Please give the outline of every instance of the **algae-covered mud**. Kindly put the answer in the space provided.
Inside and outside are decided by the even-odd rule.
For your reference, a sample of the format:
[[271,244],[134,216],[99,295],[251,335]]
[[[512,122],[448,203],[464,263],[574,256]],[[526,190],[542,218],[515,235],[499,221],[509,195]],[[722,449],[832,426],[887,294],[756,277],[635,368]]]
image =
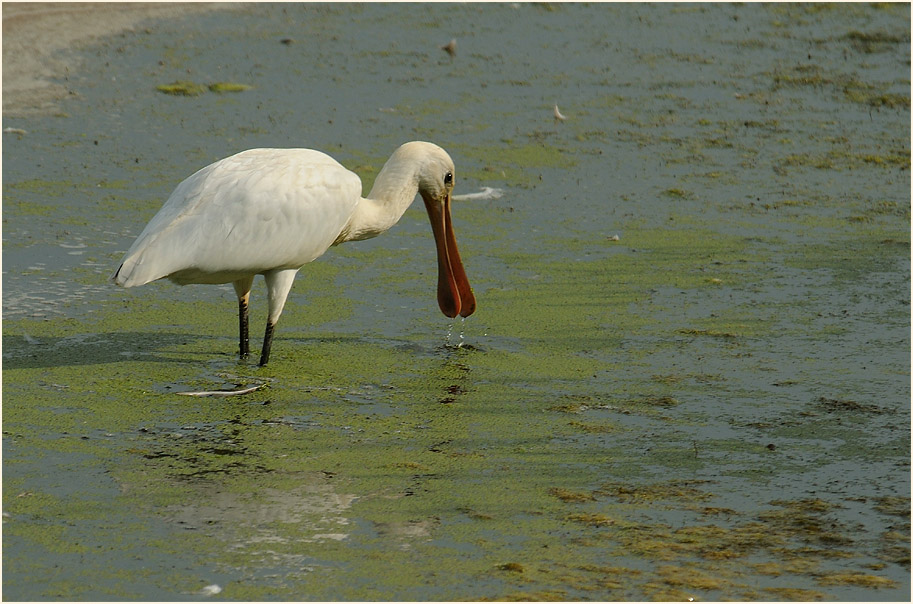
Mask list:
[[[910,9],[908,5],[385,5],[283,5],[250,6],[177,20],[155,21],[80,51],[82,69],[68,74],[69,99],[57,114],[4,121],[3,220],[3,590],[5,599],[502,600],[907,600],[910,595]],[[231,287],[152,285],[121,291],[106,281],[121,255],[178,182],[198,168],[244,148],[297,146],[323,149],[363,176],[366,188],[392,149],[410,139],[434,140],[454,156],[458,194],[494,187],[504,193],[454,203],[455,228],[479,308],[471,318],[450,323],[435,308],[433,242],[420,203],[382,238],[341,246],[302,270],[281,319],[268,368],[236,360],[236,305]],[[177,392],[263,386],[248,395],[221,398],[184,397]],[[257,281],[252,310],[258,337],[266,311],[262,281]],[[455,54],[440,49],[455,38]]]

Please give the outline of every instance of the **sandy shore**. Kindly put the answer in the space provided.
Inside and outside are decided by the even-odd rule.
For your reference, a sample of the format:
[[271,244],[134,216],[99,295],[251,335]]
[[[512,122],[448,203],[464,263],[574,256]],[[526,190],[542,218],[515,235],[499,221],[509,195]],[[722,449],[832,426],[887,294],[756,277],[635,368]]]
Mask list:
[[2,109],[4,117],[47,114],[61,111],[60,100],[71,94],[66,86],[52,80],[61,79],[79,68],[79,60],[67,50],[96,38],[130,30],[145,19],[177,17],[191,13],[230,7],[230,4],[158,3],[31,3],[3,2],[2,8]]

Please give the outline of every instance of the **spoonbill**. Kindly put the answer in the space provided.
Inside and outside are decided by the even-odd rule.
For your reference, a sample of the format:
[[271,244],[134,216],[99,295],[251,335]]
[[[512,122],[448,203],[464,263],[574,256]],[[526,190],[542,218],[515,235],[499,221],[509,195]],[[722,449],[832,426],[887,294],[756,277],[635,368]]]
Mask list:
[[455,184],[453,160],[443,149],[433,143],[412,141],[397,148],[380,171],[368,196],[363,198],[361,178],[324,153],[308,149],[255,149],[244,151],[211,164],[181,182],[126,253],[111,280],[126,288],[165,278],[181,285],[194,283],[213,284],[232,283],[238,298],[240,357],[249,355],[248,304],[254,276],[263,274],[267,288],[269,309],[259,365],[267,365],[274,330],[298,270],[339,243],[368,239],[385,232],[398,221],[418,193],[424,201],[436,244],[438,269],[437,298],[440,309],[446,317],[470,316],[477,306],[457,248],[450,212],[451,194]]

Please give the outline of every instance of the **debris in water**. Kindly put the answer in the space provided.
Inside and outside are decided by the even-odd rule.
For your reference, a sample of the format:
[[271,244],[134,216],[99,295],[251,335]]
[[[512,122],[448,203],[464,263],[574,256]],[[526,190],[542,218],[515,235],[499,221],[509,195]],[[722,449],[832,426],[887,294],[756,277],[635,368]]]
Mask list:
[[483,199],[495,199],[500,198],[503,194],[503,190],[501,189],[490,187],[483,187],[479,192],[460,195],[454,195],[450,198],[454,201],[476,200]]
[[200,592],[201,595],[206,596],[212,596],[221,593],[222,588],[216,584],[212,584],[203,588]]
[[563,121],[567,120],[566,116],[561,113],[556,103],[554,106],[553,112],[554,116],[556,122]]
[[235,390],[198,391],[196,392],[177,392],[176,394],[187,396],[203,397],[206,396],[225,397],[248,394],[257,390],[263,387],[263,384],[243,389]]
[[455,38],[451,39],[449,43],[440,47],[443,50],[448,53],[452,60],[456,53],[456,48],[457,44]]

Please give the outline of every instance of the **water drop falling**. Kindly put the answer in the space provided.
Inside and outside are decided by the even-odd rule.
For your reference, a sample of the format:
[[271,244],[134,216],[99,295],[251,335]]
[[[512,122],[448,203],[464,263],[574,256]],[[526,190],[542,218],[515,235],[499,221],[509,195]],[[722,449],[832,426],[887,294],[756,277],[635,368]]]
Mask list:
[[448,330],[447,330],[445,346],[450,348],[451,344],[451,338],[454,325],[452,321],[448,326]]

